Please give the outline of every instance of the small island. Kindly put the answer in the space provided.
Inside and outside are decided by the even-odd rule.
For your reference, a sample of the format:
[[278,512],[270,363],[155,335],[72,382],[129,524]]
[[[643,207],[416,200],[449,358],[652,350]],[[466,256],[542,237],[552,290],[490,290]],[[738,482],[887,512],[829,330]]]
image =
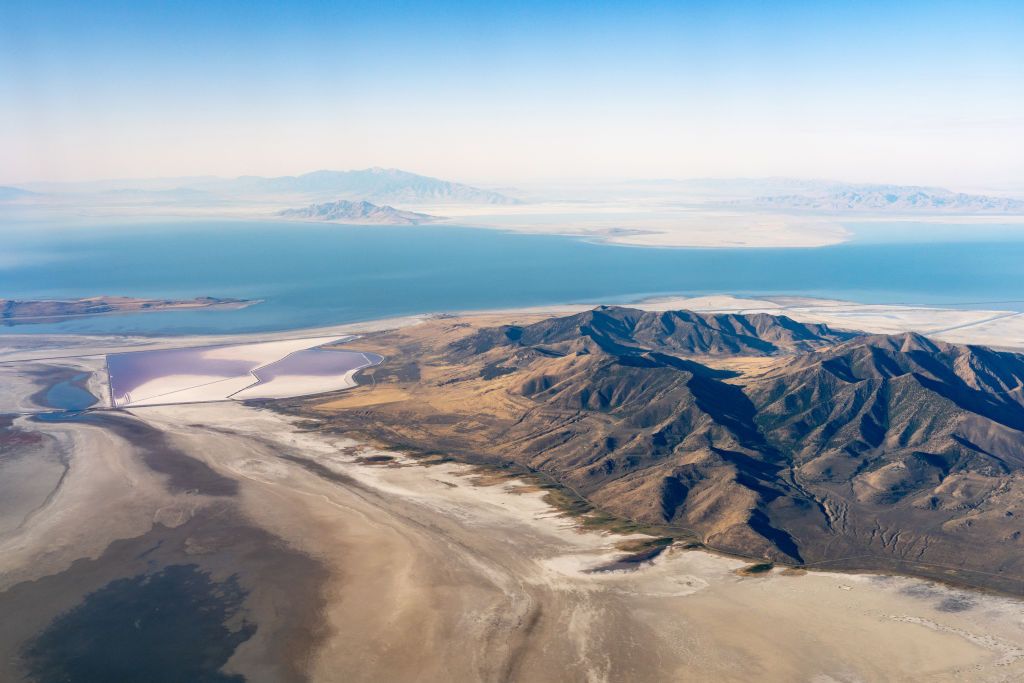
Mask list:
[[25,324],[54,322],[65,318],[130,313],[196,309],[239,309],[255,304],[259,301],[231,298],[201,297],[185,300],[140,298],[117,296],[97,296],[84,298],[63,300],[10,300],[0,299],[0,323],[6,326]]
[[356,224],[404,225],[414,225],[436,221],[439,217],[426,214],[402,210],[386,205],[378,205],[365,201],[352,201],[341,200],[333,202],[314,204],[301,208],[286,209],[276,214],[285,218],[329,222]]

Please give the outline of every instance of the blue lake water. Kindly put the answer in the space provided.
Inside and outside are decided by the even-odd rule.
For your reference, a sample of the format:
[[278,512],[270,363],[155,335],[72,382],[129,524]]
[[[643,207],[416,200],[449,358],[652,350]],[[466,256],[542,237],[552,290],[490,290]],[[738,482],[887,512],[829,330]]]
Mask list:
[[47,406],[63,411],[82,411],[95,404],[97,400],[82,384],[88,377],[90,373],[81,373],[69,379],[59,382],[48,388],[44,395],[44,401]]
[[894,230],[878,224],[864,229],[865,239],[842,245],[815,249],[655,249],[598,244],[571,237],[528,235],[454,227],[358,227],[290,223],[214,220],[62,227],[5,225],[1,230],[4,248],[0,256],[0,298],[67,298],[97,295],[184,298],[199,296],[258,298],[265,302],[242,310],[170,312],[107,316],[4,328],[3,333],[113,333],[169,334],[262,331],[317,326],[407,314],[575,302],[624,302],[651,295],[726,293],[751,296],[777,294],[831,297],[870,303],[906,303],[979,306],[1024,310],[1024,243],[1018,230],[1006,230],[1001,238],[972,238],[972,229],[945,225],[943,239],[929,239],[927,232],[896,238]]

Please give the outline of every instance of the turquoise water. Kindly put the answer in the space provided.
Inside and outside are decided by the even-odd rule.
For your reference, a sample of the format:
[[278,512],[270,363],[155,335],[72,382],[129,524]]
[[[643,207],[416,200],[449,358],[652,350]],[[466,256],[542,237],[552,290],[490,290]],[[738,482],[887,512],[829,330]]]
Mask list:
[[[962,241],[929,240],[927,234],[895,241],[870,240],[820,249],[654,249],[597,244],[569,237],[529,235],[453,227],[363,227],[221,220],[126,224],[109,227],[3,227],[4,250],[0,257],[0,298],[65,298],[95,295],[189,298],[196,296],[259,298],[264,303],[237,311],[196,311],[108,316],[3,328],[6,333],[72,332],[166,334],[259,331],[306,327],[408,314],[573,302],[622,302],[653,295],[727,293],[749,296],[779,294],[830,297],[870,303],[912,303],[975,306],[999,303],[998,308],[1024,310],[1024,241],[1017,238],[971,240],[971,231],[949,230]],[[876,235],[890,232],[876,226]]]
[[81,373],[69,379],[56,383],[47,390],[44,396],[45,402],[48,407],[71,412],[84,410],[95,404],[97,400],[82,384],[88,377],[89,373]]

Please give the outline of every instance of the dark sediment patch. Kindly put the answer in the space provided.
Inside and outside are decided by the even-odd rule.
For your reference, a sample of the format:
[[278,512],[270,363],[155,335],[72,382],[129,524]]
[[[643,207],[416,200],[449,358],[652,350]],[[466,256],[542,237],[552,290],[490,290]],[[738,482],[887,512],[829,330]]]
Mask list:
[[232,496],[237,493],[238,485],[236,481],[218,473],[202,461],[192,457],[172,444],[165,434],[141,421],[120,414],[91,412],[79,415],[70,415],[66,417],[49,417],[49,421],[70,421],[94,425],[107,429],[132,444],[151,470],[167,476],[166,485],[171,492],[191,492],[214,496]]
[[961,612],[971,610],[976,605],[975,600],[969,596],[963,595],[955,595],[943,599],[936,607],[939,611],[950,612]]
[[634,571],[646,564],[651,562],[656,558],[661,555],[668,546],[666,545],[658,545],[628,555],[592,569],[588,570],[588,573],[601,573],[617,571]]
[[972,609],[976,603],[974,596],[963,593],[951,591],[943,587],[927,584],[915,584],[904,588],[899,592],[908,596],[930,602],[934,601],[934,606],[938,611],[949,612],[963,612]]
[[335,471],[323,464],[314,460],[284,453],[278,453],[278,457],[284,460],[295,463],[315,475],[325,480],[336,483],[359,487],[358,482],[349,476]]
[[154,683],[189,681],[219,683],[244,680],[242,676],[222,674],[220,670],[238,646],[253,635],[256,627],[239,615],[245,594],[234,575],[216,583],[196,565],[170,565],[156,573],[115,580],[87,596],[82,603],[59,617],[25,647],[22,655],[31,678],[40,682],[144,680]]
[[384,455],[373,455],[369,456],[362,456],[355,458],[357,463],[371,465],[394,464],[396,459],[392,456]]
[[19,429],[13,426],[14,415],[0,414],[0,459],[7,457],[18,457],[26,452],[24,448],[39,444],[43,441],[43,435]]
[[244,658],[245,669],[259,670],[267,679],[289,683],[306,680],[305,668],[325,629],[320,612],[321,590],[329,572],[316,559],[287,547],[279,538],[248,523],[227,504],[216,504],[199,510],[191,520],[175,528],[157,525],[140,537],[115,541],[96,559],[78,559],[67,570],[15,585],[0,594],[0,614],[18,617],[0,619],[0,680],[75,681],[205,681],[220,683],[244,679],[220,671],[239,646],[253,640]]

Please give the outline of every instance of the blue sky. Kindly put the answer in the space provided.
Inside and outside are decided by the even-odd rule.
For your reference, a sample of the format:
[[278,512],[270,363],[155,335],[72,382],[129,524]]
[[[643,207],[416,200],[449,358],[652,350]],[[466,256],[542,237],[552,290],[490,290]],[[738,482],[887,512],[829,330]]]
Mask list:
[[272,3],[250,2],[113,2],[67,3],[5,1],[0,11],[0,182],[206,174],[287,174],[322,168],[392,166],[465,180],[502,182],[520,179],[790,175],[978,187],[1024,183],[1024,2],[740,2]]

